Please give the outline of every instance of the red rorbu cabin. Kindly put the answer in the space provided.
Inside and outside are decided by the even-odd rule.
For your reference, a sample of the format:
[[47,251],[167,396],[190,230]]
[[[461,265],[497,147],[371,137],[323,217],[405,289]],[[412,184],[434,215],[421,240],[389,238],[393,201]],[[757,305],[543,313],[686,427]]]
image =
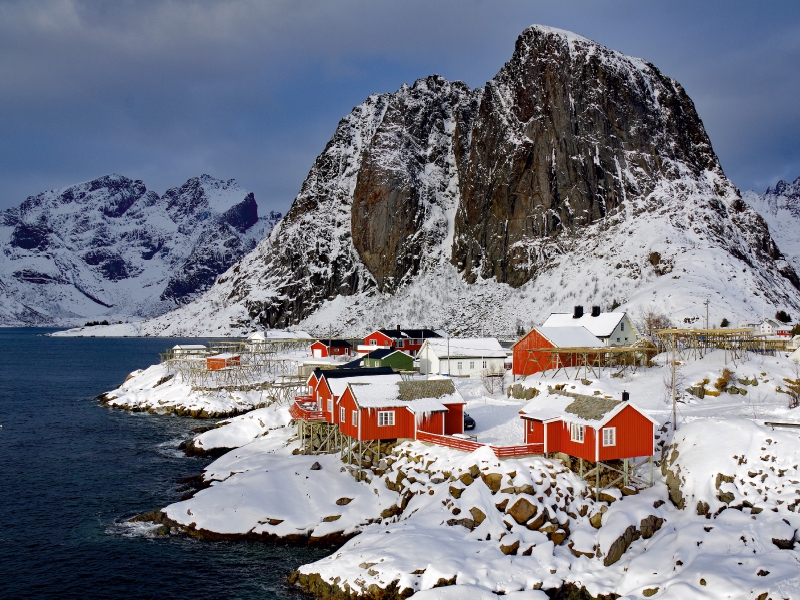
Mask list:
[[378,349],[396,349],[401,350],[415,358],[426,338],[440,338],[440,334],[433,330],[429,329],[401,329],[399,326],[395,329],[383,329],[377,330],[365,337],[363,345],[358,346],[357,350],[360,355],[366,354]]
[[206,358],[206,366],[207,370],[219,370],[227,367],[240,365],[240,355],[236,354],[225,353],[212,356]]
[[312,356],[315,358],[324,358],[332,356],[350,356],[352,352],[352,347],[350,343],[344,340],[336,339],[326,339],[324,340],[318,340],[311,345]]
[[576,398],[565,396],[545,396],[533,400],[520,411],[524,426],[526,444],[542,444],[544,453],[563,453],[593,462],[650,456],[654,454],[654,438],[657,422],[628,401],[619,401],[606,398]]
[[602,348],[606,345],[584,327],[580,326],[568,327],[535,327],[513,345],[513,374],[523,376],[561,367],[568,367],[573,366],[574,358],[568,354],[557,355],[546,351],[535,352],[541,350],[560,348]]
[[441,380],[403,381],[387,384],[379,383],[349,382],[338,403],[337,422],[342,433],[360,441],[397,439],[402,438],[415,439],[418,431],[442,435],[463,434],[463,406],[465,402],[450,379]]

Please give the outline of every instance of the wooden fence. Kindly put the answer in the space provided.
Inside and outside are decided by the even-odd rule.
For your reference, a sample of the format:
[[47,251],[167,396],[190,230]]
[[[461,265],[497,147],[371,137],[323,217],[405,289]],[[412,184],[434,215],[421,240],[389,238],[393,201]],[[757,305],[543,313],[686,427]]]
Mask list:
[[544,449],[543,443],[533,444],[527,444],[511,446],[495,446],[450,436],[447,436],[418,431],[417,436],[418,441],[430,443],[468,452],[472,452],[482,447],[488,446],[498,458],[505,458],[519,456],[524,456],[543,453]]

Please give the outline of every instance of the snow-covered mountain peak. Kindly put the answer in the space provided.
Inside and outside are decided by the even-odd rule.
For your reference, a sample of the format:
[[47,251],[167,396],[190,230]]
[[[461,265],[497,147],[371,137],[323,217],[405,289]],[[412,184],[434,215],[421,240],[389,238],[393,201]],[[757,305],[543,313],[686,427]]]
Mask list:
[[684,88],[645,61],[627,56],[577,35],[536,25],[519,35],[513,55],[483,90],[432,75],[389,94],[373,94],[343,118],[311,169],[282,224],[196,302],[144,325],[148,334],[239,334],[258,328],[297,324],[356,336],[384,323],[431,324],[463,334],[488,330],[505,336],[542,319],[551,311],[568,312],[573,304],[638,306],[656,304],[674,317],[693,319],[708,298],[720,316],[736,322],[761,311],[762,303],[800,310],[800,278],[773,241],[765,222],[745,204],[722,170],[702,122]]
[[66,324],[97,317],[123,318],[155,316],[198,295],[212,284],[215,278],[268,234],[281,215],[273,213],[259,220],[254,195],[242,189],[234,180],[223,181],[204,174],[166,192],[163,197],[147,189],[143,182],[112,173],[87,182],[31,196],[17,207],[0,212],[0,323]]

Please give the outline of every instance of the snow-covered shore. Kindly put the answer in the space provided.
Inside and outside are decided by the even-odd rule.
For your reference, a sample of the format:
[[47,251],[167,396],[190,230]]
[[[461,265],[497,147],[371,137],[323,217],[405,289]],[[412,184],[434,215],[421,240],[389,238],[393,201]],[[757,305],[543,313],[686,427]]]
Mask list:
[[[307,456],[294,454],[298,447],[285,407],[269,406],[232,418],[197,436],[191,443],[205,450],[234,448],[209,465],[203,473],[204,488],[188,499],[169,506],[153,518],[175,531],[201,537],[343,544],[332,556],[300,567],[291,580],[318,596],[380,598],[417,594],[421,598],[543,598],[539,590],[570,590],[576,597],[735,598],[800,597],[800,555],[795,548],[800,527],[800,430],[765,427],[764,421],[800,422],[800,413],[788,407],[788,396],[780,390],[797,377],[794,364],[782,357],[758,356],[727,364],[721,351],[678,366],[686,387],[703,383],[709,391],[725,367],[735,371],[734,385],[747,393],[707,395],[702,399],[681,391],[678,415],[679,433],[672,439],[670,426],[659,430],[665,455],[654,486],[629,496],[611,489],[596,500],[580,477],[555,459],[532,457],[498,460],[486,447],[470,453],[409,441],[387,449],[371,468],[360,471],[335,455]],[[613,378],[607,373],[583,381],[549,373],[528,377],[521,385],[538,388],[541,399],[556,393],[556,386],[572,393],[617,397],[626,389],[635,403],[664,424],[672,417],[664,386],[664,368],[655,367]],[[480,442],[510,445],[522,441],[518,411],[527,401],[485,392],[479,380],[455,380],[475,421]],[[639,474],[649,479],[646,465]]]

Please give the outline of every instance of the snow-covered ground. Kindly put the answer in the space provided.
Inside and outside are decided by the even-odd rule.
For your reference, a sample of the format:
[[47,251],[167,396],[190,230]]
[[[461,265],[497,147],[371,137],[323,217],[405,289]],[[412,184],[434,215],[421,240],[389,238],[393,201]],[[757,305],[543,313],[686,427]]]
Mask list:
[[[614,593],[626,598],[800,598],[800,553],[793,549],[800,524],[800,430],[765,427],[763,421],[800,422],[800,413],[787,407],[786,379],[798,380],[797,366],[784,357],[754,356],[725,365],[724,353],[716,351],[677,367],[687,387],[709,379],[708,391],[726,366],[736,372],[735,386],[748,394],[695,397],[682,392],[676,437],[665,427],[666,458],[654,486],[629,497],[615,491],[597,503],[580,478],[557,461],[539,457],[497,460],[487,447],[470,453],[410,441],[396,447],[376,468],[355,479],[357,470],[334,455],[314,456],[292,455],[297,446],[283,408],[267,407],[237,417],[195,439],[210,447],[242,445],[206,467],[204,478],[213,484],[190,499],[165,508],[166,516],[185,527],[228,535],[337,539],[359,533],[328,558],[300,567],[295,583],[331,594],[343,589],[366,595],[391,585],[419,593],[420,598],[496,599],[500,593],[523,600],[544,598],[534,588],[584,587],[592,595]],[[548,385],[565,384],[567,391],[618,398],[625,389],[634,403],[663,423],[672,417],[664,386],[665,367],[656,367],[614,378],[604,373],[587,384],[552,372],[529,377],[522,384],[539,388],[545,400]],[[523,441],[518,412],[526,401],[486,392],[480,380],[454,379],[476,422],[479,442],[511,445]],[[514,509],[524,498],[532,515]]]
[[158,413],[173,413],[201,418],[229,416],[252,410],[270,402],[268,390],[256,389],[249,391],[235,390],[193,390],[190,382],[183,379],[180,373],[169,372],[165,364],[151,365],[148,369],[134,371],[121,386],[101,395],[102,401],[109,406],[134,411],[144,411]]

